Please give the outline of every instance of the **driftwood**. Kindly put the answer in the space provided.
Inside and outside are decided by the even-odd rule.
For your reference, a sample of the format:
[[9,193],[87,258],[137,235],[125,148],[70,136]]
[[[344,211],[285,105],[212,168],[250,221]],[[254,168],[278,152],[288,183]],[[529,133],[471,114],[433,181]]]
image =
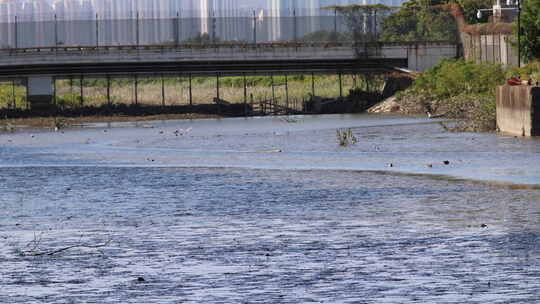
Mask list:
[[230,106],[231,104],[231,103],[227,101],[222,99],[215,98],[214,97],[213,102],[221,106]]
[[30,256],[34,257],[43,256],[50,256],[64,252],[72,249],[81,248],[95,249],[105,247],[111,243],[112,239],[107,240],[105,243],[97,244],[82,244],[82,243],[51,250],[40,250],[39,248],[42,238],[42,234],[38,235],[34,234],[34,238],[27,246],[32,246],[32,248],[28,250],[22,251],[19,253],[23,256]]
[[80,248],[88,248],[93,249],[105,247],[112,241],[108,239],[108,241],[102,244],[92,245],[79,244],[60,248],[55,250],[47,251],[23,251],[21,254],[24,256],[32,256],[36,257],[39,256],[51,256],[71,249]]

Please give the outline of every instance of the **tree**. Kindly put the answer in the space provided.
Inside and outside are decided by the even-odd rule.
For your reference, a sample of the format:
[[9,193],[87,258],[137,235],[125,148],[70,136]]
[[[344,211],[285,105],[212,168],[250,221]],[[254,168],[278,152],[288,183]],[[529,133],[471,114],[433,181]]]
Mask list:
[[325,8],[334,10],[344,17],[344,20],[352,35],[353,41],[355,45],[355,51],[357,56],[362,57],[369,56],[370,52],[370,43],[378,41],[380,30],[380,23],[393,8],[380,4],[375,5],[360,5],[338,6],[330,6]]
[[540,0],[524,0],[521,15],[521,40],[520,44],[521,52],[521,57],[524,61],[528,62],[536,59],[540,59]]
[[489,15],[485,14],[485,16],[480,21],[477,17],[477,13],[478,9],[491,8],[493,4],[494,0],[457,0],[453,1],[445,1],[449,3],[452,2],[459,4],[463,11],[464,16],[468,24],[475,24],[481,22],[486,22]]
[[438,6],[448,1],[441,0],[410,0],[404,4],[400,10],[390,15],[384,20],[381,41],[451,41],[457,39],[457,24],[450,14],[438,8]]

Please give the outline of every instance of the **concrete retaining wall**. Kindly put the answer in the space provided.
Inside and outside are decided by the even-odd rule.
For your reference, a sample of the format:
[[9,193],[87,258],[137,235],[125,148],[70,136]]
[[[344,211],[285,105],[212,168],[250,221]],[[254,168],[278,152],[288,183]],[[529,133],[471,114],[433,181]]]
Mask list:
[[520,136],[540,136],[540,87],[528,86],[511,86],[506,85],[497,87],[496,107],[497,105],[497,125],[500,132]]

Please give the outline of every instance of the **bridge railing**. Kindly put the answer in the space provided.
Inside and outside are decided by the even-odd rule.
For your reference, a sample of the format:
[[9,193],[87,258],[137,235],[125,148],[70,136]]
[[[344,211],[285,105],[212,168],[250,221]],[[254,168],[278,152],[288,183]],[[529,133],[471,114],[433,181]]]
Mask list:
[[[276,11],[243,11],[174,13],[170,12],[166,15],[154,13],[130,12],[120,16],[112,16],[108,14],[88,14],[84,16],[73,16],[57,14],[14,16],[0,16],[0,49],[24,49],[46,47],[97,47],[106,46],[110,47],[132,45],[137,46],[203,44],[243,43],[248,44],[292,42],[348,42],[352,41],[373,42],[380,41],[385,27],[385,22],[398,8],[393,8],[382,12],[361,12],[354,16],[354,25],[351,24],[351,17],[336,10],[322,10],[310,11],[298,10]],[[397,29],[397,33],[411,31],[406,29]],[[395,35],[389,39],[400,39],[401,35]],[[414,27],[417,25],[407,23],[406,27]]]

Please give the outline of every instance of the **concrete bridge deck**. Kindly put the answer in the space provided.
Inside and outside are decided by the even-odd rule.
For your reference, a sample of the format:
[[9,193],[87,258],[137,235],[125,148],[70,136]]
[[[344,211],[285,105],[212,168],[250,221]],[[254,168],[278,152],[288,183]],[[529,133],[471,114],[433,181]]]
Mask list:
[[397,67],[421,71],[434,65],[443,58],[455,57],[459,52],[459,45],[449,42],[395,43],[375,44],[356,46],[352,43],[331,43],[324,42],[318,43],[210,44],[206,45],[194,44],[172,45],[118,46],[70,46],[15,49],[0,49],[0,77],[7,78],[34,75],[62,76],[67,75],[131,74],[136,73],[144,74],[161,73],[218,73],[235,74],[241,73],[306,72],[378,72]]

